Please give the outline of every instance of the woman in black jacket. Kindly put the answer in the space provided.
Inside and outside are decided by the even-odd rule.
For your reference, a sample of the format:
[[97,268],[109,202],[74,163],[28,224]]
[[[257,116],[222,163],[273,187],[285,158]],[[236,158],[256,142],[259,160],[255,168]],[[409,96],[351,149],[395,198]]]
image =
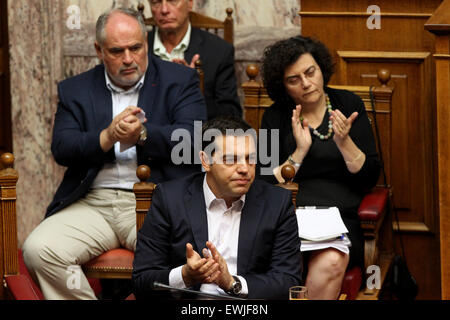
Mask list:
[[[264,114],[260,129],[268,129],[268,152],[278,152],[281,165],[274,168],[269,175],[261,175],[261,178],[273,183],[283,182],[280,170],[285,163],[295,166],[296,175],[294,179],[299,185],[299,191],[297,197],[297,206],[338,206],[352,243],[349,256],[333,248],[314,251],[307,255],[305,268],[307,272],[306,281],[310,299],[334,299],[338,297],[346,268],[358,265],[363,267],[364,251],[364,241],[357,214],[358,207],[366,191],[375,185],[379,175],[380,164],[372,131],[362,100],[356,95],[346,90],[338,90],[326,87],[333,72],[333,62],[328,50],[322,43],[307,37],[297,36],[276,43],[266,48],[264,52],[262,71],[263,81],[269,95],[274,103]],[[276,145],[270,145],[272,129],[279,129],[279,139]]]

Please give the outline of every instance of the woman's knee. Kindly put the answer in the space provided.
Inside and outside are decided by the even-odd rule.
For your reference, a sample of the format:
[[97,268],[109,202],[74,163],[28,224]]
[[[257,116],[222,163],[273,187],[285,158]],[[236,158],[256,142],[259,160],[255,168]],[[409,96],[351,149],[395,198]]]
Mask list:
[[327,254],[328,264],[329,264],[328,271],[332,278],[336,278],[340,277],[344,274],[348,264],[349,260],[348,257],[350,257],[346,254],[336,250],[332,250]]
[[[333,279],[341,277],[345,273],[349,260],[349,255],[333,249],[329,249],[321,253],[316,258],[317,260],[316,267],[320,265],[321,272],[326,273],[329,278]],[[314,268],[315,266],[310,266]]]

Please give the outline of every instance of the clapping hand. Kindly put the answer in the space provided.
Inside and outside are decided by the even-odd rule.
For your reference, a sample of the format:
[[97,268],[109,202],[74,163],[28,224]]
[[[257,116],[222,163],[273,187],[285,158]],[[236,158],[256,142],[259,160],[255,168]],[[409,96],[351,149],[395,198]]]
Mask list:
[[[135,144],[139,138],[140,133],[142,128],[141,122],[137,116],[143,110],[135,106],[130,106],[116,116],[114,118],[108,127],[101,132],[100,137],[100,144],[103,151],[106,152],[111,149],[116,142],[122,142],[128,144]],[[147,122],[145,118],[143,122]]]
[[220,275],[219,268],[219,264],[210,256],[204,251],[204,256],[203,258],[195,251],[190,243],[186,243],[186,263],[182,269],[182,274],[184,282],[187,287],[190,287],[200,283],[212,283],[217,280]]
[[302,107],[301,105],[297,105],[293,111],[291,120],[292,124],[293,135],[296,142],[297,148],[299,150],[303,153],[304,157],[307,153],[312,143],[312,139],[311,134],[309,128],[308,121],[306,118],[302,121],[300,120]]
[[216,263],[218,263],[219,267],[219,271],[214,277],[214,281],[223,291],[228,291],[234,281],[234,279],[230,273],[229,273],[227,264],[225,260],[218,251],[214,244],[207,240],[206,244],[211,253],[212,257]]
[[341,144],[348,136],[353,123],[358,116],[358,112],[354,112],[347,118],[343,115],[341,111],[337,110],[333,110],[330,119],[331,119],[334,133],[333,139],[337,145]]
[[200,59],[200,55],[199,54],[195,54],[192,59],[190,64],[187,63],[185,59],[178,59],[176,58],[172,60],[172,62],[186,66],[191,68],[195,68],[195,65],[196,61]]
[[[118,120],[115,125],[114,130],[114,134],[117,140],[123,143],[132,145],[136,143],[139,138],[141,130],[142,130],[142,126],[141,122],[137,116],[142,110],[136,107],[132,108],[136,108],[129,112],[122,113],[117,116]],[[147,121],[144,119],[144,123]]]

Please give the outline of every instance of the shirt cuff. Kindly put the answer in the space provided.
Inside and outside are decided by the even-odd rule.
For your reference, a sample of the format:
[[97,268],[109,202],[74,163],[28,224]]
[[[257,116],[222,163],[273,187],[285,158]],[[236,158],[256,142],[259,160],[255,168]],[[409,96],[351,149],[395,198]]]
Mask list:
[[236,276],[240,279],[242,287],[240,296],[243,297],[249,296],[248,295],[248,286],[246,281],[244,277],[240,276]]
[[182,270],[183,266],[179,266],[179,267],[172,269],[169,274],[169,285],[173,287],[181,289],[186,288],[182,275]]

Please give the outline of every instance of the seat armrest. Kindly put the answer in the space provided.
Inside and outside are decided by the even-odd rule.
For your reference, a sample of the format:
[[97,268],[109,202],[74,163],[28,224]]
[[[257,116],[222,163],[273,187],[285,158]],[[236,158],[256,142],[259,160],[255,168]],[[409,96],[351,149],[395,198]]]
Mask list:
[[385,209],[387,204],[389,193],[389,188],[376,188],[372,189],[369,193],[365,195],[359,207],[358,212],[359,219],[362,221],[376,221],[380,220]]
[[10,275],[5,277],[5,281],[7,286],[8,291],[9,291],[15,300],[40,300],[38,293],[34,290],[32,285],[26,275],[17,274],[19,275]]
[[341,294],[346,294],[347,298],[345,299],[350,300],[355,300],[361,287],[363,279],[362,278],[362,271],[360,267],[353,267],[353,268],[346,271],[342,284],[341,290]]

